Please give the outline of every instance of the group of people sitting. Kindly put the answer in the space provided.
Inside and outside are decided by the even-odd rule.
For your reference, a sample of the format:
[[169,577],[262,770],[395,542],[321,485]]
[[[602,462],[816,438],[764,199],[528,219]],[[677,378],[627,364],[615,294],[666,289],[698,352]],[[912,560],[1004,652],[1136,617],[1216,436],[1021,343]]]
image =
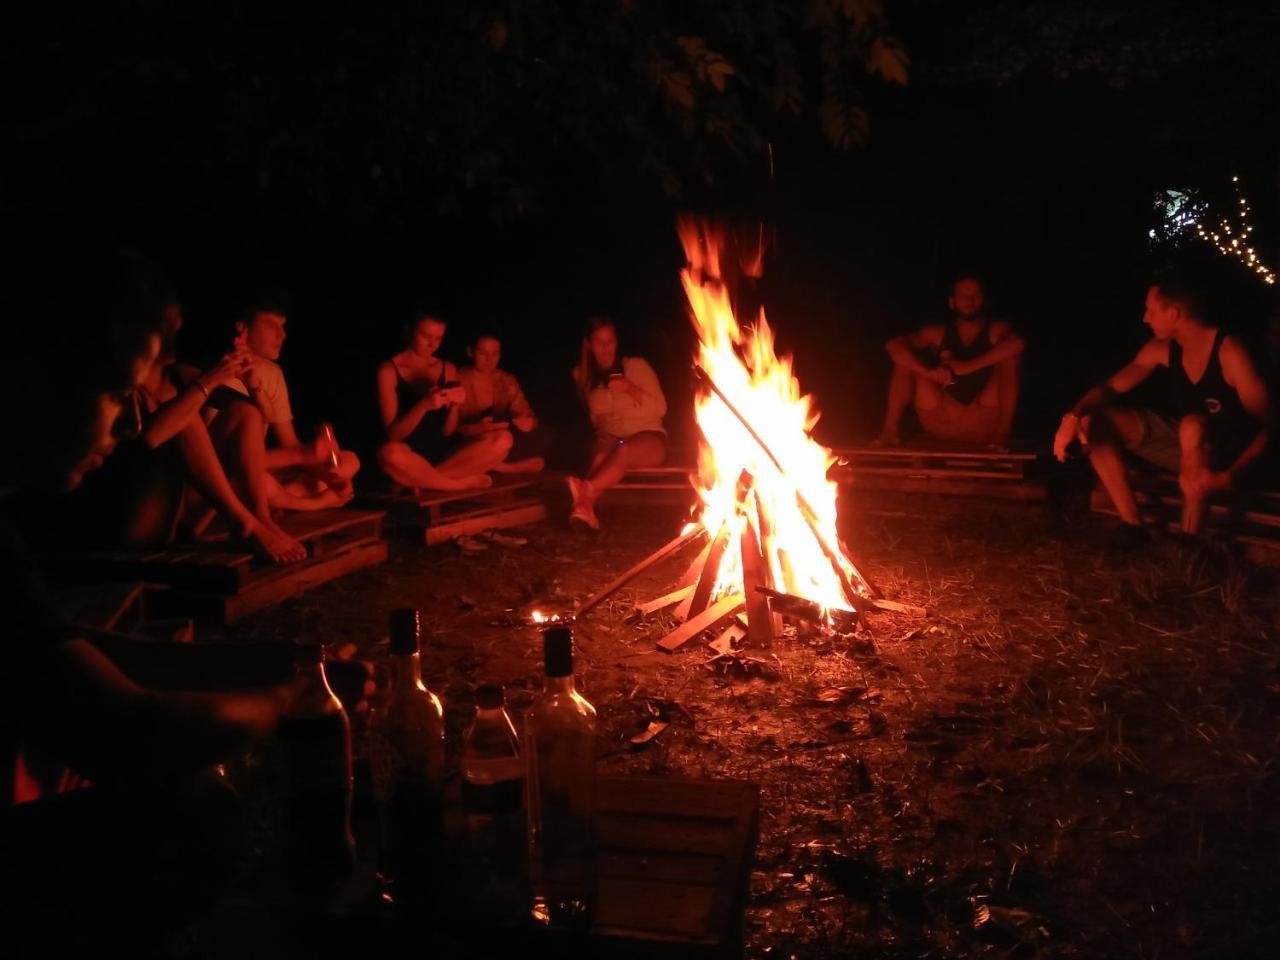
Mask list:
[[[492,473],[526,473],[542,471],[554,434],[538,418],[514,375],[500,368],[501,342],[496,334],[481,331],[467,347],[472,363],[460,370],[436,355],[446,335],[446,323],[436,314],[424,313],[414,318],[406,348],[381,365],[377,373],[379,409],[387,439],[378,452],[379,467],[397,484],[414,489],[456,490],[490,486]],[[644,359],[620,355],[615,322],[599,315],[588,320],[578,363],[571,372],[576,390],[589,415],[596,440],[585,475],[569,477],[571,523],[599,529],[594,506],[597,497],[618,482],[628,470],[660,465],[666,456],[665,397],[655,372]]]
[[[295,426],[287,381],[280,362],[289,313],[280,301],[257,299],[235,319],[231,350],[204,371],[178,360],[176,347],[184,316],[174,297],[164,297],[156,358],[148,365],[114,429],[119,445],[112,459],[91,475],[60,517],[77,541],[100,546],[153,546],[204,535],[214,521],[279,564],[305,559],[306,549],[278,523],[282,512],[340,507],[350,501],[361,464],[356,454],[339,446],[331,428],[324,424],[304,443]],[[515,376],[500,367],[502,343],[496,332],[480,331],[466,347],[471,363],[459,369],[438,355],[448,328],[440,315],[423,311],[413,316],[405,348],[377,367],[377,402],[386,437],[377,450],[377,465],[394,486],[416,491],[477,489],[492,485],[492,475],[542,471],[555,435],[538,417]],[[589,321],[573,380],[595,431],[595,447],[586,474],[568,478],[572,524],[599,529],[594,500],[631,469],[661,464],[666,452],[665,397],[654,371],[642,358],[621,356],[614,322],[597,316]]]
[[[1118,539],[1136,544],[1147,539],[1126,466],[1126,453],[1177,476],[1183,496],[1181,531],[1194,537],[1203,531],[1209,497],[1247,485],[1268,451],[1275,433],[1275,409],[1269,386],[1241,340],[1210,321],[1200,286],[1183,276],[1167,275],[1156,280],[1147,290],[1143,322],[1153,334],[1129,364],[1089,391],[1063,416],[1053,439],[1053,453],[1061,462],[1077,451],[1087,456],[1123,523]],[[1019,395],[1024,341],[1008,323],[987,317],[982,282],[967,274],[956,279],[947,303],[953,316],[947,323],[928,325],[890,340],[885,347],[893,362],[884,424],[875,445],[888,448],[900,444],[899,429],[904,413],[913,406],[925,435],[936,440],[976,444],[990,451],[1007,451]],[[1124,399],[1163,368],[1167,372],[1166,397],[1156,410]]]

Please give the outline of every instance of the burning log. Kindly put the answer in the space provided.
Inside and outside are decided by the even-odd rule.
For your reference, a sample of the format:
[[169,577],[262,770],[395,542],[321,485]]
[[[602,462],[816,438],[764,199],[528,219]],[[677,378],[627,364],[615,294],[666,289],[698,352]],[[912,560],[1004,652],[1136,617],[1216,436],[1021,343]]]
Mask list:
[[660,611],[676,604],[687,598],[692,592],[694,586],[688,585],[679,588],[663,596],[647,602],[636,604],[635,611],[638,615],[645,616]]
[[691,618],[658,643],[658,647],[667,652],[672,652],[694,637],[706,630],[714,628],[744,609],[745,604],[743,594],[737,593],[721,598],[701,613]]
[[835,608],[824,608],[819,604],[801,597],[759,586],[756,591],[763,595],[774,610],[790,617],[820,624],[829,624],[844,632],[851,632],[865,623],[858,611],[851,612]]
[[728,522],[724,522],[712,542],[706,559],[701,568],[694,589],[686,600],[677,608],[676,615],[679,620],[687,620],[702,613],[706,608],[716,581],[722,558],[729,542],[730,530]]
[[775,623],[767,598],[759,589],[770,587],[770,578],[754,524],[749,516],[740,537],[742,572],[747,621],[747,637],[751,643],[765,645],[771,643],[775,636]]
[[[834,573],[838,579],[849,603],[852,607],[859,595],[852,585],[844,568],[844,562],[848,564],[868,596],[878,596],[879,592],[859,571],[847,556],[843,556],[836,545],[832,544],[821,524],[813,507],[797,486],[794,491],[797,507],[831,565]],[[772,450],[747,419],[729,399],[706,371],[699,365],[694,365],[695,375],[713,392],[740,423],[777,470],[780,476],[786,479],[788,474]]]
[[677,551],[685,545],[705,534],[705,529],[700,525],[692,525],[678,536],[628,570],[582,604],[575,615],[581,617],[642,573]]

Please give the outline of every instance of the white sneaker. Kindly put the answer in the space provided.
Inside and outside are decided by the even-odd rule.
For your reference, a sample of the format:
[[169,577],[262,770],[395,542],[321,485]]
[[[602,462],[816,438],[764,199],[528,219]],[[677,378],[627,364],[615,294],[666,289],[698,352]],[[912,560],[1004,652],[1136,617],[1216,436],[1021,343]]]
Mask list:
[[569,515],[569,522],[571,526],[585,527],[598,531],[600,527],[599,521],[590,505],[583,503],[575,506]]
[[488,545],[482,541],[474,537],[467,535],[464,535],[454,538],[454,542],[463,553],[476,553],[484,551],[488,549]]

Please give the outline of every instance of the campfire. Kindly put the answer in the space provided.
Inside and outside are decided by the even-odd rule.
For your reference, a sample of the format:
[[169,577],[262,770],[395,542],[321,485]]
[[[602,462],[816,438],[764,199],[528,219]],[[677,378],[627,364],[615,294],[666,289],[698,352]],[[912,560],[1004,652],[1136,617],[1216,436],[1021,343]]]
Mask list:
[[[858,568],[837,532],[837,485],[826,476],[836,457],[810,435],[819,417],[809,397],[802,394],[789,357],[777,357],[772,333],[762,308],[754,323],[744,328],[738,322],[721,261],[725,248],[723,233],[698,221],[683,218],[678,227],[688,262],[680,274],[699,341],[695,372],[700,388],[694,405],[700,438],[697,474],[692,479],[699,498],[695,517],[679,535],[580,606],[579,617],[640,574],[697,539],[708,541],[670,593],[636,607],[641,615],[672,608],[680,625],[658,643],[672,651],[702,632],[727,625],[714,644],[723,652],[738,639],[763,645],[779,634],[784,618],[814,621],[841,631],[867,627],[865,610],[875,608],[924,613],[920,609],[887,601]],[[759,265],[759,251],[743,272]]]

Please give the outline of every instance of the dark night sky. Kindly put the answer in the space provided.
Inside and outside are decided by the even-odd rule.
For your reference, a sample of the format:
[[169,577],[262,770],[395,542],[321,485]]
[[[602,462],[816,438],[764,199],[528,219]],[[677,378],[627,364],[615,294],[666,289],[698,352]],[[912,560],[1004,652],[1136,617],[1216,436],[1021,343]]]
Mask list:
[[[803,122],[772,123],[773,177],[758,156],[674,201],[619,154],[577,164],[554,155],[516,101],[507,102],[519,166],[538,193],[529,212],[497,222],[468,188],[402,177],[379,157],[449,149],[443,122],[407,112],[369,93],[399,69],[393,18],[316,21],[314,14],[249,18],[246,5],[230,4],[225,18],[169,22],[162,6],[138,2],[72,22],[48,13],[4,41],[3,209],[9,228],[103,226],[162,260],[188,306],[191,352],[220,344],[227,308],[248,287],[266,281],[286,287],[295,303],[284,360],[302,424],[327,417],[345,434],[373,438],[373,366],[396,348],[405,309],[414,301],[437,304],[453,321],[446,353],[459,360],[465,327],[496,322],[505,332],[509,363],[546,407],[568,406],[566,380],[584,315],[601,310],[618,316],[634,349],[653,358],[677,407],[687,409],[690,340],[678,286],[674,212],[689,203],[747,225],[764,220],[776,240],[761,293],[784,346],[795,351],[802,385],[818,394],[829,437],[867,430],[878,416],[887,369],[880,344],[899,328],[937,317],[951,273],[972,268],[988,276],[994,311],[1015,321],[1031,338],[1025,432],[1034,432],[1089,382],[1122,362],[1141,340],[1140,300],[1153,264],[1146,240],[1153,190],[1174,184],[1219,185],[1237,171],[1247,183],[1263,248],[1280,251],[1280,156],[1275,119],[1280,82],[1255,51],[1276,50],[1280,29],[1261,5],[1182,4],[954,4],[916,0],[886,7],[913,56],[913,79],[906,89],[870,89],[871,138],[867,148],[838,154]],[[1178,45],[1200,33],[1221,38],[1205,50]],[[326,126],[334,97],[357,104]],[[321,66],[338,78],[326,86],[309,83]],[[440,211],[439,196],[457,196],[456,209]],[[1125,10],[1118,22],[1098,11]],[[1232,30],[1252,38],[1243,50]]]

